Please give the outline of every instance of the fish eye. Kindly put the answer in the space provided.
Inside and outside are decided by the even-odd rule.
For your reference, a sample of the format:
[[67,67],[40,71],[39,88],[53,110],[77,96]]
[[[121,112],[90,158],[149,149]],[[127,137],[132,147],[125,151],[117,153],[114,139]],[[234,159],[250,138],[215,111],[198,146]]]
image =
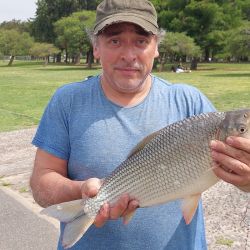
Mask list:
[[245,126],[243,125],[239,126],[239,127],[238,131],[242,134],[246,132],[247,130]]

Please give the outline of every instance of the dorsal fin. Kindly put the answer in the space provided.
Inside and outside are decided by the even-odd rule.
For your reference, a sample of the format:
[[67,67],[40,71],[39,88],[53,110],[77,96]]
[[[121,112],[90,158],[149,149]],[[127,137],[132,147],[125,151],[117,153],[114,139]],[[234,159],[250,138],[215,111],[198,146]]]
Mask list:
[[133,148],[133,149],[128,156],[129,157],[130,157],[138,152],[144,148],[146,144],[150,142],[154,137],[158,135],[159,131],[157,131],[153,133],[144,138],[142,141],[137,144],[135,148]]

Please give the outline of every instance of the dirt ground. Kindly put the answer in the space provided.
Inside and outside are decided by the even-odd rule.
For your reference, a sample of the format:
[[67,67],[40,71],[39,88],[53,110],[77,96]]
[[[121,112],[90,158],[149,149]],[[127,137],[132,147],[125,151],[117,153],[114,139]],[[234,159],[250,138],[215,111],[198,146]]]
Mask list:
[[[250,193],[245,193],[230,185],[224,182],[220,182],[211,188],[203,194],[203,201],[208,247],[209,250],[250,250]],[[3,186],[8,187],[13,190],[19,195],[25,198],[30,205],[37,207],[39,206],[34,201],[29,186],[29,177],[31,173],[36,149],[31,145],[31,141],[36,129],[35,128],[16,131],[0,133],[0,185]]]

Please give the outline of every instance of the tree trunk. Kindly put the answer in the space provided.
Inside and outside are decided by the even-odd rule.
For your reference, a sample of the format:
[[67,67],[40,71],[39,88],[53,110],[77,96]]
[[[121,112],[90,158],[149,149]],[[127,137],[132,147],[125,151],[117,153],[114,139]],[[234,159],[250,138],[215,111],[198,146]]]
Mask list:
[[57,54],[56,57],[56,61],[57,63],[61,63],[61,52]]
[[81,54],[79,52],[75,57],[75,59],[74,64],[79,65],[80,63]]
[[210,54],[210,49],[209,48],[205,48],[205,61],[208,62],[209,62]]
[[191,62],[191,64],[190,69],[193,70],[197,70],[197,66],[198,62],[197,58],[193,58]]
[[68,64],[68,51],[66,49],[65,54],[66,54],[65,59],[65,63]]
[[12,64],[14,60],[15,56],[13,55],[11,55],[10,60],[8,64],[8,66],[12,66]]
[[49,62],[49,56],[47,56],[45,57],[44,66],[47,66]]
[[91,69],[92,68],[92,64],[94,59],[93,55],[93,51],[91,48],[87,53],[87,58],[88,68]]

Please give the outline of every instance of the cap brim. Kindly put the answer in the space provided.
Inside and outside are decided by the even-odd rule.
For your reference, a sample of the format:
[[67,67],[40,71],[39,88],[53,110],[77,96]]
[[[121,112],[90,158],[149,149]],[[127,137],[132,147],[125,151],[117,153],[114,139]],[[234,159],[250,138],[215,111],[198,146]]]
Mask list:
[[126,14],[118,13],[120,14],[110,16],[110,17],[103,21],[102,21],[94,27],[94,35],[96,35],[102,30],[106,27],[112,24],[117,23],[126,22],[133,23],[140,26],[141,27],[147,32],[149,33],[156,34],[158,33],[158,26],[156,26],[151,22],[137,15],[130,14]]

